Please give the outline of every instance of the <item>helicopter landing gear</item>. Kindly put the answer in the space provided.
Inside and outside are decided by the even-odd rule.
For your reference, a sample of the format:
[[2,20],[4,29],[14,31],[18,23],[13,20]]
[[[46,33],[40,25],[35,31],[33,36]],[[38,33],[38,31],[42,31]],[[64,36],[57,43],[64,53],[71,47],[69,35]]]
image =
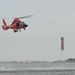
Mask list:
[[26,28],[23,29],[26,30]]
[[22,31],[20,30],[19,30],[20,32]]

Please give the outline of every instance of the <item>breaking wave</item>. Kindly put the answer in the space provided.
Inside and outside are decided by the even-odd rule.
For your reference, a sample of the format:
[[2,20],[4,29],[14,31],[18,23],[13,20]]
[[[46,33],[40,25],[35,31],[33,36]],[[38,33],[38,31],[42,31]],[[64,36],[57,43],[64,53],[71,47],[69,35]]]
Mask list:
[[19,72],[24,71],[33,72],[34,70],[34,72],[38,71],[42,71],[40,72],[45,71],[75,71],[75,68],[11,68],[13,69],[9,68],[2,68],[1,70],[0,68],[0,73],[9,72]]

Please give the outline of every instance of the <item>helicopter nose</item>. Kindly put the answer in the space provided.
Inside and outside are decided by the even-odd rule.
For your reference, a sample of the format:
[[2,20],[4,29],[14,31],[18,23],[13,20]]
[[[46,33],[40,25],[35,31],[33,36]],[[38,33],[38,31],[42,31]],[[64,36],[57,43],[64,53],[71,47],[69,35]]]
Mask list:
[[28,27],[28,25],[25,25],[25,27]]

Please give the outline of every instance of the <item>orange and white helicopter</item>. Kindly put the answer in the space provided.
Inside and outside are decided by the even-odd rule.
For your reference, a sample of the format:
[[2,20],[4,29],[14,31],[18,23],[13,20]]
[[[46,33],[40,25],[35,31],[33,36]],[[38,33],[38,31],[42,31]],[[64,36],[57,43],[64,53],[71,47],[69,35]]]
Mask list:
[[4,30],[12,29],[14,32],[18,32],[18,30],[21,31],[21,29],[27,30],[26,29],[27,26],[28,28],[28,25],[20,20],[19,19],[31,17],[33,15],[29,15],[27,16],[14,18],[13,17],[14,21],[9,25],[8,26],[5,20],[6,19],[2,19],[3,23],[2,28]]

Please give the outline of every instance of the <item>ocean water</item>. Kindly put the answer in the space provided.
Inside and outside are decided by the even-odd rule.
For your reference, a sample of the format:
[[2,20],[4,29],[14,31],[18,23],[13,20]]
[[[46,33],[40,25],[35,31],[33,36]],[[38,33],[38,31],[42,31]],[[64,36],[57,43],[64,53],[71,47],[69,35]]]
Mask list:
[[24,62],[26,63],[22,62],[17,62],[19,63],[15,62],[12,63],[8,62],[0,62],[0,75],[75,75],[75,63],[56,63],[46,62],[36,63],[38,62],[32,63],[28,63]]

